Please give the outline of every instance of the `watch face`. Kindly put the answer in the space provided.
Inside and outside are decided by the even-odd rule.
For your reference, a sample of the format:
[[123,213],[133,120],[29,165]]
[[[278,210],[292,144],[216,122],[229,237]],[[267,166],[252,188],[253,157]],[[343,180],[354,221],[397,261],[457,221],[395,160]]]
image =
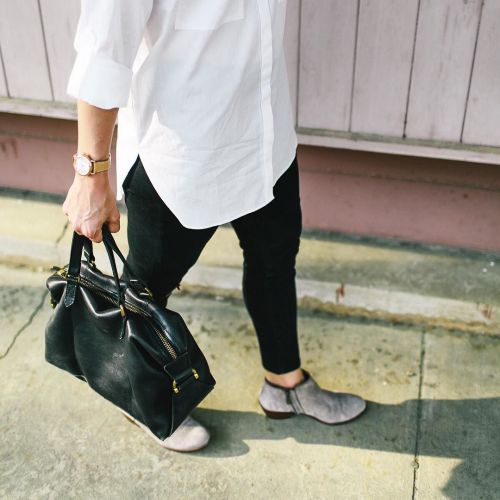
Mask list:
[[77,156],[75,160],[75,168],[77,172],[81,175],[87,175],[90,173],[91,169],[91,163],[89,159],[84,156]]

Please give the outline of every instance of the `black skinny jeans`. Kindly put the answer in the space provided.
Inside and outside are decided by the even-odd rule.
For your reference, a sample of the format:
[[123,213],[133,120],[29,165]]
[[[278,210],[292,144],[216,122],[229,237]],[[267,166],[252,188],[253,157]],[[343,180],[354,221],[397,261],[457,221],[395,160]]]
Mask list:
[[[266,206],[231,222],[238,237],[244,255],[243,284],[244,301],[257,334],[263,367],[274,373],[285,373],[300,367],[300,361],[297,330],[297,306],[295,282],[295,259],[298,252],[302,227],[297,156],[275,184],[273,191],[275,198]],[[123,184],[128,214],[128,234],[129,250],[127,261],[136,277],[145,281],[157,299],[166,304],[168,295],[181,281],[184,275],[196,261],[205,245],[216,231],[217,226],[204,229],[189,229],[183,226],[160,198],[151,183],[138,156]],[[129,278],[124,271],[123,279]]]

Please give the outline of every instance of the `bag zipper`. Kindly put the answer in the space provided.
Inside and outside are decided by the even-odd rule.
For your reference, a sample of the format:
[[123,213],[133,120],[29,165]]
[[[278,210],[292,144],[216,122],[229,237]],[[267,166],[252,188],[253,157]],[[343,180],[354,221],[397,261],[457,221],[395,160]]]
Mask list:
[[[177,354],[171,343],[167,340],[162,332],[156,327],[151,319],[151,314],[143,309],[135,306],[125,300],[124,303],[127,309],[131,311],[144,316],[148,318],[150,325],[157,335],[162,344],[173,359],[177,359]],[[111,297],[99,287],[85,278],[85,277],[80,276],[79,282],[84,286],[91,289],[103,298],[114,305],[119,307],[123,307],[119,302],[119,301]],[[67,268],[61,268],[57,270],[57,274],[63,278],[67,278]]]

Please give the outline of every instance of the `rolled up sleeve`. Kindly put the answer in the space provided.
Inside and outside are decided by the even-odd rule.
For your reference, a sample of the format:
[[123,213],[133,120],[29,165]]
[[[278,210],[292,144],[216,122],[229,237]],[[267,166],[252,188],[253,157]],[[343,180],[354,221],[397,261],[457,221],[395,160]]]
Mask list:
[[104,109],[122,107],[127,104],[133,74],[132,67],[152,9],[153,0],[81,0],[81,11],[73,44],[77,54],[69,78],[66,90],[69,95]]

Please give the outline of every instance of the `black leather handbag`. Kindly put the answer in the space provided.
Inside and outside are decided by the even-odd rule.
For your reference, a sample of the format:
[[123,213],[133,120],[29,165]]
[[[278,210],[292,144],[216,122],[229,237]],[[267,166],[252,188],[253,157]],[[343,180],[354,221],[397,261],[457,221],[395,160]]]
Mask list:
[[[69,265],[57,269],[46,281],[54,311],[45,329],[45,357],[48,362],[87,382],[90,387],[102,396],[148,427],[153,434],[162,440],[171,435],[185,418],[207,395],[214,388],[215,382],[204,356],[180,315],[157,304],[145,283],[137,279],[119,280],[114,253],[127,265],[107,226],[103,226],[103,240],[114,276],[105,275],[96,267],[91,241],[75,232],[73,236]],[[86,256],[82,260],[82,249]]]

